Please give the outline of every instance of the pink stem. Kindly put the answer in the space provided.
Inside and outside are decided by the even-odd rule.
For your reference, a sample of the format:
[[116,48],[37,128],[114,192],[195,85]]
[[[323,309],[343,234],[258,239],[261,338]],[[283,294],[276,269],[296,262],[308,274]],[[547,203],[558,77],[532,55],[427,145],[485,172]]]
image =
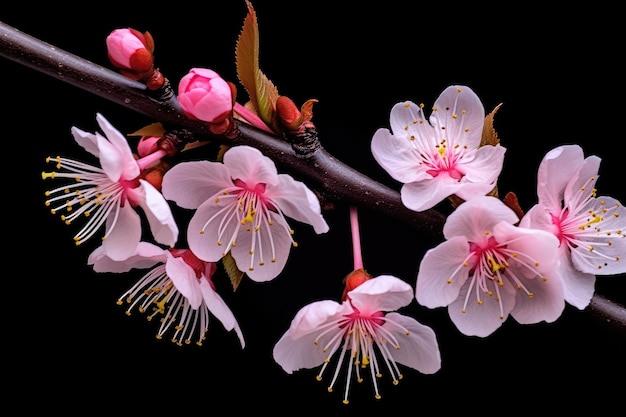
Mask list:
[[246,122],[269,133],[274,133],[256,114],[249,110],[244,106],[237,102],[235,102],[234,107],[234,111],[240,115]]
[[163,150],[158,150],[136,161],[140,168],[142,170],[149,166],[163,157],[166,156],[166,152]]
[[356,206],[350,206],[350,219],[352,235],[353,251],[354,266],[354,270],[362,269],[363,267],[360,238],[358,218],[358,214]]

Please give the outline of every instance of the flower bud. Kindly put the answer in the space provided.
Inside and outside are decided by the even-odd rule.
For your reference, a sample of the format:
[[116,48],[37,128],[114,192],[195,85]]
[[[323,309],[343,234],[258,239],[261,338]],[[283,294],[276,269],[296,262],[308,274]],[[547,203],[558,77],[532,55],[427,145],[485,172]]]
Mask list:
[[202,68],[193,68],[179,81],[178,96],[178,100],[185,114],[190,118],[200,120],[211,123],[220,123],[232,115],[233,105],[233,98],[231,86],[213,70]]
[[153,57],[154,43],[151,35],[147,31],[143,34],[136,30],[131,28],[115,29],[107,36],[106,41],[108,55],[109,59],[114,66],[120,69],[123,74],[131,79],[138,80],[143,77],[153,69],[154,62]]

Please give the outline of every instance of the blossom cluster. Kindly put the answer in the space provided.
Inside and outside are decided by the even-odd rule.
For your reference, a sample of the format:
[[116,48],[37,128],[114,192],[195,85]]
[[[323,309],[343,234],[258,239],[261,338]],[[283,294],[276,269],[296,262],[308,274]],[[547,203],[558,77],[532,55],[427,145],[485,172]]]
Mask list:
[[[401,278],[385,273],[375,276],[366,271],[361,258],[356,209],[350,211],[355,269],[344,275],[345,291],[335,300],[314,301],[299,310],[273,349],[273,359],[287,373],[319,367],[318,380],[328,377],[328,390],[344,385],[343,402],[348,404],[351,382],[371,378],[375,398],[382,397],[378,378],[387,373],[395,385],[403,378],[402,366],[430,375],[441,369],[441,356],[435,331],[401,311],[413,302],[429,309],[446,307],[451,321],[463,335],[488,337],[506,322],[509,316],[522,325],[556,321],[567,304],[584,310],[593,298],[596,276],[626,273],[626,210],[616,198],[599,196],[595,187],[601,158],[585,155],[580,145],[566,144],[551,150],[542,158],[537,175],[537,203],[525,212],[497,196],[497,183],[503,167],[506,150],[496,137],[486,135],[488,120],[481,100],[468,85],[450,85],[443,90],[427,115],[425,106],[408,101],[398,102],[390,111],[389,128],[380,128],[371,136],[371,152],[378,164],[400,185],[401,203],[414,212],[424,212],[447,200],[454,206],[443,227],[444,241],[426,252],[415,277]],[[184,149],[173,153],[166,134],[142,135],[135,146],[99,112],[95,119],[101,131],[91,133],[74,126],[70,131],[76,143],[98,159],[97,166],[64,157],[48,158],[56,170],[42,173],[42,179],[62,179],[66,183],[47,192],[45,204],[67,224],[84,222],[74,237],[77,246],[100,237],[101,241],[86,261],[97,273],[125,273],[133,269],[147,270],[142,277],[119,297],[118,303],[160,322],[156,338],[166,337],[179,345],[204,343],[212,318],[237,335],[241,348],[245,348],[245,332],[213,283],[220,264],[226,269],[234,284],[245,276],[257,283],[271,281],[283,273],[292,249],[297,246],[295,225],[311,227],[317,235],[330,232],[319,197],[307,184],[279,171],[274,161],[256,148],[248,145],[225,146],[215,159],[183,160]],[[310,102],[299,110],[286,97],[271,103],[279,114],[271,118],[258,107],[238,104],[235,87],[210,68],[193,68],[179,81],[176,99],[186,117],[205,123],[214,135],[228,135],[239,122],[279,134],[302,134],[311,131]],[[130,78],[152,83],[154,43],[150,35],[126,28],[114,30],[106,41],[112,64]],[[174,206],[191,214],[184,224],[175,215]]]

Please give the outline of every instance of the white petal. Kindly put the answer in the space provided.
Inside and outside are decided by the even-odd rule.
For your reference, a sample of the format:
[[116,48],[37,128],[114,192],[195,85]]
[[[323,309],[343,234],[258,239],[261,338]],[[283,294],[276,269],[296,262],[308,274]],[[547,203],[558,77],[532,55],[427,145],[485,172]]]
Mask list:
[[114,212],[110,213],[106,222],[106,229],[109,233],[107,237],[103,242],[103,246],[108,256],[114,260],[124,260],[135,254],[142,235],[140,217],[135,210],[130,204],[126,204],[119,209],[119,214],[115,226],[110,230],[115,214]]
[[315,195],[304,183],[296,181],[290,175],[282,174],[278,176],[279,182],[277,186],[268,186],[265,193],[265,197],[275,202],[283,212],[287,216],[303,223],[311,225],[318,234],[327,232],[329,227],[322,215],[319,200]]
[[111,259],[107,254],[103,246],[99,246],[88,256],[88,265],[93,265],[94,272],[109,272],[116,273],[127,272],[133,268],[140,269],[148,268],[160,262],[165,262],[167,255],[166,251],[159,247],[148,242],[140,242],[136,249],[136,253],[125,260],[117,261]]
[[460,289],[467,280],[472,265],[463,266],[465,261],[469,254],[469,244],[466,238],[461,235],[450,239],[427,251],[420,263],[416,285],[416,299],[418,303],[429,308],[443,307],[448,305],[458,298]]
[[[291,237],[288,233],[288,229],[283,219],[274,215],[272,217],[273,224],[270,226],[264,224],[257,231],[247,230],[246,226],[241,226],[237,237],[236,246],[231,249],[232,255],[239,269],[244,272],[254,281],[259,282],[263,282],[271,280],[278,276],[283,270],[288,258],[292,245]],[[251,250],[253,238],[255,242],[254,250]]]
[[[441,358],[438,344],[435,333],[431,328],[420,323],[414,319],[394,312],[390,312],[384,317],[388,320],[383,324],[383,328],[395,335],[401,348],[397,349],[391,345],[389,349],[392,358],[399,363],[412,368],[424,374],[431,374],[437,372],[441,367]],[[408,335],[389,321],[392,321],[404,327],[409,333]]]
[[[197,257],[205,261],[212,262],[216,262],[221,259],[224,255],[230,251],[230,238],[237,233],[241,225],[236,217],[229,217],[227,221],[225,218],[232,210],[220,214],[210,222],[206,224],[208,220],[216,215],[225,205],[223,202],[216,202],[212,200],[208,200],[199,206],[189,222],[187,230],[187,239],[189,247]],[[225,231],[221,237],[221,241],[218,237],[218,232],[220,227],[224,227]],[[225,224],[221,225],[224,220]]]
[[213,197],[218,193],[228,188],[233,186],[229,171],[222,163],[205,161],[192,161],[177,164],[167,171],[163,178],[162,185],[162,192],[165,198],[175,202],[179,206],[188,209],[195,209],[208,199]]
[[178,238],[179,231],[169,205],[161,193],[148,182],[144,180],[139,180],[145,192],[145,202],[141,205],[146,215],[153,236],[158,243],[172,247],[174,246]]
[[394,179],[402,183],[407,183],[424,180],[433,177],[420,167],[421,158],[417,150],[412,147],[409,139],[395,136],[387,129],[381,129],[376,131],[372,139],[371,146],[371,151],[374,158],[381,167]]
[[236,146],[231,148],[225,153],[223,158],[224,164],[229,170],[232,179],[239,179],[245,182],[251,187],[259,183],[274,185],[278,183],[277,175],[278,175],[276,167],[273,161],[261,153],[258,149],[248,146]]
[[245,343],[241,329],[234,315],[231,310],[226,304],[222,298],[213,288],[206,278],[204,276],[200,281],[200,287],[204,301],[211,313],[220,320],[225,329],[229,331],[234,330],[239,338],[242,349],[245,347]]
[[519,219],[515,213],[499,199],[495,197],[485,196],[479,196],[466,201],[450,214],[447,219],[443,229],[444,236],[447,238],[454,236],[465,236],[469,240],[477,241],[482,237],[486,231],[492,232],[493,228],[497,223],[502,221],[511,224],[517,223]]
[[354,306],[363,314],[367,314],[368,312],[393,311],[397,310],[407,305],[412,301],[414,296],[412,287],[407,283],[393,276],[387,275],[382,275],[366,281],[348,293]]
[[198,279],[193,268],[186,263],[181,257],[168,256],[166,264],[166,273],[178,291],[187,299],[190,304],[191,308],[195,309],[199,308],[203,300]]

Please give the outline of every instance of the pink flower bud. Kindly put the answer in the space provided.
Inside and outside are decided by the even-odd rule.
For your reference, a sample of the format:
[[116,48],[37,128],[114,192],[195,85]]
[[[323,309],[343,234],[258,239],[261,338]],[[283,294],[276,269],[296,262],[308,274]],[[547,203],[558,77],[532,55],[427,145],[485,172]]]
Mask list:
[[232,91],[230,85],[213,70],[202,68],[193,68],[179,81],[178,96],[178,100],[185,114],[190,118],[200,120],[211,123],[219,123],[223,121],[232,114],[233,104]]
[[147,31],[143,34],[134,29],[128,28],[113,30],[106,39],[108,54],[109,59],[114,66],[122,70],[123,74],[129,77],[137,80],[141,78],[148,72],[152,70],[154,64],[153,57],[154,43],[151,36]]

